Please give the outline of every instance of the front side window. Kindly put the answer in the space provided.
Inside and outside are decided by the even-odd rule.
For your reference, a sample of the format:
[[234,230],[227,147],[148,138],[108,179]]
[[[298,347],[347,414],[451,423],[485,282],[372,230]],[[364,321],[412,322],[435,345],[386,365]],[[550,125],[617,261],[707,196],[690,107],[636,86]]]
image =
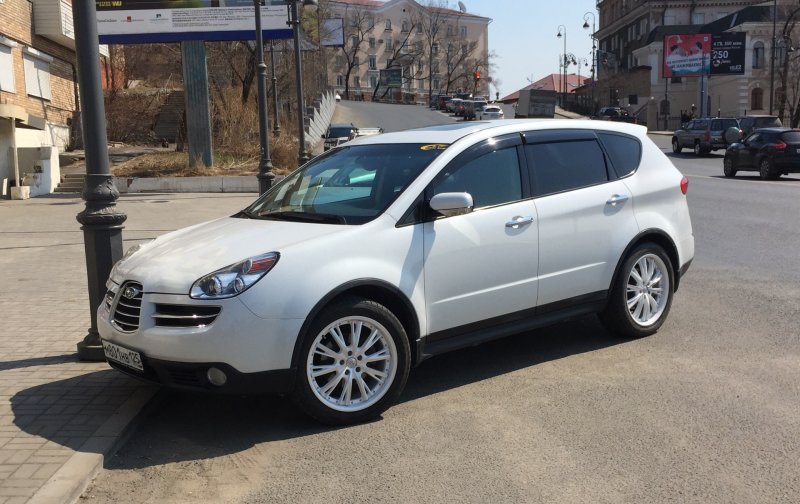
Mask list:
[[250,218],[337,224],[362,224],[374,218],[386,209],[399,195],[442,151],[417,144],[347,146],[329,151],[291,174],[238,215]]
[[437,182],[433,186],[432,195],[447,192],[466,192],[472,195],[475,209],[521,200],[522,196],[521,178],[516,147],[509,147],[484,154],[463,164],[454,164],[445,168]]
[[536,196],[541,196],[580,188],[606,182],[608,178],[604,155],[596,140],[577,140],[579,141],[550,142],[526,145],[525,149],[526,155],[533,165]]

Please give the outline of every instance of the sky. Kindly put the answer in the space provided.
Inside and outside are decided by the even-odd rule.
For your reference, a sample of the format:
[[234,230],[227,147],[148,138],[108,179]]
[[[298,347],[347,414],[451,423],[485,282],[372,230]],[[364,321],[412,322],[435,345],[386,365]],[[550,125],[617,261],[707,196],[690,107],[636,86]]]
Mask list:
[[[597,16],[595,0],[462,0],[469,13],[492,18],[489,28],[489,50],[497,55],[494,76],[500,80],[499,87],[500,98],[550,74],[559,72],[559,55],[564,53],[564,38],[557,38],[559,24],[566,27],[566,52],[589,61],[589,66],[580,65],[581,75],[589,75],[591,66],[591,29],[583,29],[584,13],[592,11]],[[451,8],[458,9],[456,0],[448,0]],[[569,73],[577,73],[576,66],[569,66]],[[492,85],[491,95],[497,91]],[[588,15],[587,20],[592,24],[592,18]]]

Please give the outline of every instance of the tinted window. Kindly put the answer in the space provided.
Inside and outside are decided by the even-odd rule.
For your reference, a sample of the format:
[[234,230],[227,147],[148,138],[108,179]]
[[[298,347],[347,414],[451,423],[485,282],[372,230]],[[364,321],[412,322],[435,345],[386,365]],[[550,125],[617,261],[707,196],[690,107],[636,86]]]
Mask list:
[[761,118],[755,118],[755,127],[759,128],[772,127],[781,127],[782,125],[780,120],[776,117],[765,117]]
[[336,138],[347,137],[350,135],[352,128],[350,127],[333,127],[329,129],[327,137],[330,138]]
[[760,133],[754,133],[745,139],[745,142],[749,143],[758,142],[760,139]]
[[516,148],[512,147],[491,152],[478,157],[461,165],[447,167],[443,173],[441,178],[433,187],[433,195],[445,192],[467,192],[472,195],[475,208],[490,206],[520,200],[522,195],[520,172]]
[[717,120],[713,120],[711,123],[711,130],[716,131],[722,129],[721,126],[721,121]]
[[789,132],[784,132],[781,136],[782,140],[787,143],[800,143],[800,131],[791,131]]
[[708,121],[694,121],[691,127],[691,129],[696,130],[704,130],[708,128]]
[[604,133],[598,133],[598,136],[601,140],[610,158],[611,163],[618,177],[623,177],[634,172],[638,166],[640,161],[642,148],[640,142],[634,138],[620,135]]
[[719,121],[722,123],[720,129],[728,130],[726,129],[733,127],[737,127],[738,129],[739,125],[738,122],[734,119],[723,119]]
[[608,181],[604,155],[598,143],[593,140],[582,140],[565,142],[533,144],[525,146],[526,154],[533,164],[536,189],[536,195],[544,195],[592,185]]

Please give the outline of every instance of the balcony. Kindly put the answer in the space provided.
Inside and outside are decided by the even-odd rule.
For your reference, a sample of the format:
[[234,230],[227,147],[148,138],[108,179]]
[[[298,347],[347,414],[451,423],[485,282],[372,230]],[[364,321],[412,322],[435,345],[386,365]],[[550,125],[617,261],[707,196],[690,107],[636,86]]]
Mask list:
[[[66,0],[34,0],[34,21],[35,33],[40,36],[45,37],[57,43],[74,51],[75,49],[75,37],[71,3]],[[108,48],[104,45],[100,45],[100,54],[104,56],[108,56]]]

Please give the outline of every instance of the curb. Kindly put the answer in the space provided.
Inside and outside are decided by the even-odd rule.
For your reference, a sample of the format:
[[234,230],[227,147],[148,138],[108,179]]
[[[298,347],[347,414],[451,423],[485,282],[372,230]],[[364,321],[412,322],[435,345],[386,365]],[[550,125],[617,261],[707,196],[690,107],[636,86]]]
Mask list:
[[96,431],[44,485],[28,500],[29,504],[58,504],[75,503],[101,468],[106,458],[112,455],[125,443],[135,430],[135,426],[155,404],[150,402],[156,395],[159,389],[155,387],[144,387],[139,389],[104,423]]

